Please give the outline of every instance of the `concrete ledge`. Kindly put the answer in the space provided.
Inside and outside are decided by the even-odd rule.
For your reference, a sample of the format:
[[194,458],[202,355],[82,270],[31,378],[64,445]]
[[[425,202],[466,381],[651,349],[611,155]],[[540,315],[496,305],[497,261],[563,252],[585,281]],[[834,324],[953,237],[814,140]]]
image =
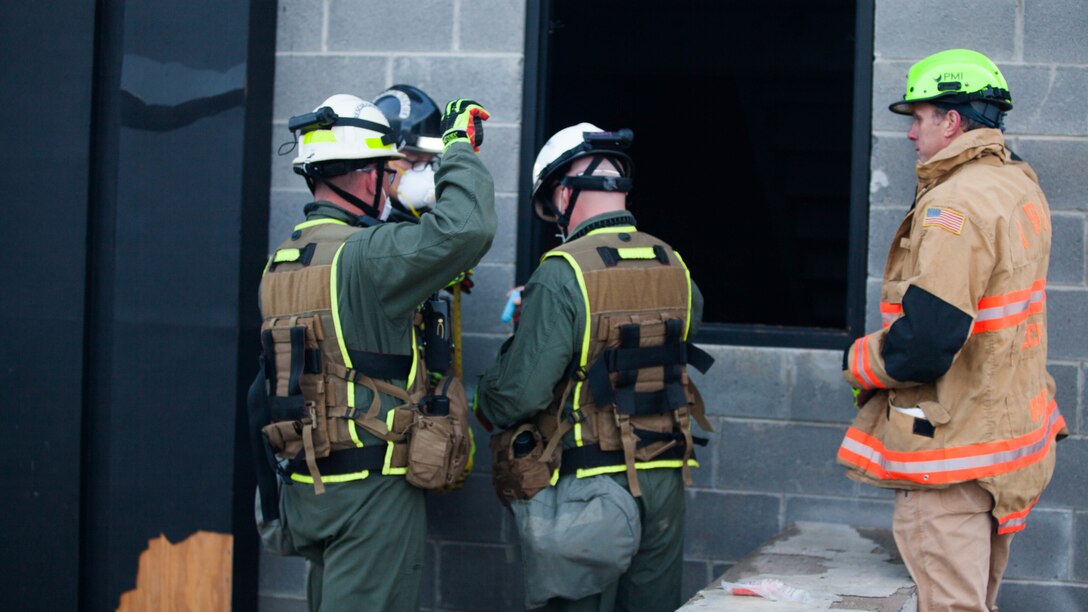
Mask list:
[[[917,608],[915,587],[902,561],[889,531],[878,529],[857,529],[844,525],[807,522],[798,522],[791,525],[734,566],[688,601],[680,610],[686,612],[705,610],[862,610],[886,612],[915,612]],[[763,579],[776,579],[791,587],[807,591],[814,601],[809,603],[777,602],[757,597],[733,596],[722,590],[721,582],[753,582]]]

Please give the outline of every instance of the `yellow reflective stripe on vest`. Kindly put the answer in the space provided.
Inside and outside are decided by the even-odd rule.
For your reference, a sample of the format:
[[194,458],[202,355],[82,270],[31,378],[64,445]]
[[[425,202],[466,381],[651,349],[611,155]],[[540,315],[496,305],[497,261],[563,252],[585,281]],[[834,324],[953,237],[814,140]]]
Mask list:
[[[338,265],[344,244],[340,244],[333,258],[330,273],[330,286],[331,312],[339,349],[346,368],[351,369],[353,365],[345,344],[344,335],[339,313],[338,288]],[[346,385],[347,393],[347,403],[350,408],[355,408],[355,384],[349,381]],[[349,430],[354,432],[353,421],[349,421]]]
[[[542,260],[557,256],[564,258],[571,266],[575,273],[585,305],[585,323],[582,342],[582,346],[579,358],[579,366],[584,370],[587,363],[590,343],[591,316],[588,292],[582,270],[572,255],[564,252],[553,251],[545,254]],[[580,381],[575,384],[572,400],[572,409],[576,414],[579,410],[580,392],[584,382]],[[583,446],[581,422],[576,421],[573,428],[575,441],[578,448]]]
[[[605,474],[626,472],[626,466],[622,464],[619,465],[604,466],[593,468],[581,468],[577,469],[575,474],[577,478],[585,478]],[[635,469],[642,470],[664,468],[678,469],[683,467],[683,459],[671,459],[669,460],[662,460],[642,462],[635,462]],[[688,466],[697,468],[700,467],[698,461],[694,459],[688,459]]]
[[[339,483],[365,479],[370,475],[368,469],[363,471],[343,474],[327,475],[322,474],[321,478],[324,483]],[[308,475],[304,475],[296,473],[292,473],[290,478],[294,481],[312,485],[314,482],[312,477]]]
[[656,254],[652,247],[627,247],[625,248],[618,248],[617,253],[620,259],[633,260],[645,260],[656,259]]
[[276,251],[272,259],[273,262],[277,263],[298,261],[301,257],[301,253],[300,249],[294,248],[290,248],[288,249],[281,249]]
[[689,335],[691,318],[692,302],[692,284],[690,271],[680,254],[674,250],[673,252],[677,259],[680,263],[684,270],[687,288],[687,310],[685,316],[685,324],[683,336],[683,340],[687,340]]
[[303,134],[303,144],[309,144],[319,142],[337,142],[334,133],[330,130],[315,130]]
[[[404,475],[407,471],[407,467],[392,467],[391,465],[395,443],[387,440],[387,446],[382,472],[383,475]],[[389,410],[386,414],[386,424],[391,432],[393,428],[395,414],[393,410]]]
[[296,225],[293,229],[296,231],[319,225],[329,224],[348,225],[346,222],[336,219],[328,218],[320,218],[302,222]]

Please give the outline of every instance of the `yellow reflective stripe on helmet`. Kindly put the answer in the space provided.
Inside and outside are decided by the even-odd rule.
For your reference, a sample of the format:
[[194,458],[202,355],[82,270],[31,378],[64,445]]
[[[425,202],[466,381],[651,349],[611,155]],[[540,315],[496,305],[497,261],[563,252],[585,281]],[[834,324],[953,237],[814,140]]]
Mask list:
[[295,231],[315,226],[327,224],[348,225],[346,222],[336,219],[328,218],[320,218],[307,221],[297,224],[294,228]]
[[303,134],[303,144],[308,144],[320,142],[336,142],[336,138],[332,130],[315,130]]
[[687,311],[685,317],[685,326],[683,335],[683,339],[686,341],[688,337],[690,328],[692,304],[692,284],[690,271],[680,254],[674,250],[674,254],[684,269],[687,287]]
[[[542,260],[547,258],[556,256],[563,257],[571,266],[574,270],[585,305],[585,323],[582,341],[582,347],[579,359],[579,365],[583,370],[587,364],[590,341],[590,326],[591,318],[589,298],[582,270],[572,255],[559,251],[552,251],[545,254]],[[579,411],[580,392],[584,382],[580,381],[575,384],[572,401],[572,408],[575,413]],[[579,447],[583,446],[581,423],[576,421],[573,429],[576,445]]]
[[392,150],[392,144],[387,145],[383,143],[381,138],[366,138],[364,142],[368,148],[373,149],[377,149]]
[[288,249],[283,249],[277,250],[274,254],[273,261],[277,263],[298,261],[301,257],[301,253],[300,249],[294,248],[290,248]]
[[[580,468],[576,470],[576,478],[584,478],[605,474],[625,472],[626,468],[624,464],[609,466],[604,466],[593,468]],[[678,469],[683,467],[683,459],[672,459],[670,460],[663,460],[643,462],[635,462],[635,468],[641,470],[667,468]],[[699,467],[698,461],[694,459],[690,459],[687,464],[691,467]]]
[[[330,288],[331,312],[339,349],[346,368],[351,369],[353,365],[344,340],[344,335],[339,313],[338,300],[338,284],[337,280],[339,259],[345,243],[340,245],[333,257],[330,274]],[[346,385],[347,393],[347,403],[350,408],[355,408],[355,386],[353,382],[347,381]]]
[[625,248],[618,248],[617,253],[620,259],[632,259],[647,260],[656,258],[656,254],[652,247],[627,247]]
[[[362,470],[364,471],[343,474],[327,475],[321,475],[321,478],[324,483],[339,483],[365,479],[369,476],[369,470]],[[313,485],[314,482],[312,477],[308,475],[304,475],[296,473],[292,473],[290,478],[294,481]]]
[[[402,475],[407,473],[407,467],[392,467],[391,464],[395,443],[387,440],[387,447],[382,472],[383,475]],[[394,410],[389,410],[386,414],[386,424],[390,431],[392,431],[395,413]]]
[[617,226],[601,228],[593,230],[587,233],[586,236],[609,233],[632,233],[637,232],[637,228],[635,226],[625,225],[623,226]]

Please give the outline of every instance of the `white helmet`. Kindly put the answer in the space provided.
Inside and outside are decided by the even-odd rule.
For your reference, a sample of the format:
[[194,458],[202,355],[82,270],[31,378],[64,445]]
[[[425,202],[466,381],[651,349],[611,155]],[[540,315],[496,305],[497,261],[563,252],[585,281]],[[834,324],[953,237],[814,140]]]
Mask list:
[[[291,118],[288,129],[301,132],[298,155],[292,162],[297,173],[303,174],[304,166],[338,160],[359,160],[381,158],[401,158],[405,156],[397,150],[397,139],[383,113],[373,104],[350,94],[337,94],[330,97],[311,113]],[[344,172],[325,172],[323,176],[334,176],[354,169],[355,165],[345,164]]]
[[624,151],[634,138],[630,130],[607,132],[590,123],[585,122],[563,129],[554,134],[541,149],[534,161],[532,199],[536,215],[543,220],[550,222],[561,221],[551,202],[551,190],[559,180],[559,176],[574,160],[587,156],[601,156],[618,161],[622,166],[621,171],[626,178],[609,181],[601,177],[583,181],[577,188],[584,190],[599,190],[629,192],[632,185],[630,177],[633,167],[631,159]]

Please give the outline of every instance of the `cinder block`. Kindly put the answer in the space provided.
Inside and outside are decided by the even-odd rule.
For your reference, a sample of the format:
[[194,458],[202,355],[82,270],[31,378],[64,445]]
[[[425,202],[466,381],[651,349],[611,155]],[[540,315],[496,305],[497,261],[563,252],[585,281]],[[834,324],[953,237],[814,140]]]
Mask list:
[[[440,494],[427,494],[428,535],[436,540],[445,541],[492,543],[503,543],[502,532],[503,515],[506,511],[499,502],[493,491],[488,474],[471,474],[461,490]],[[477,452],[482,451],[477,440]],[[482,450],[486,451],[486,442]]]
[[522,53],[524,49],[525,23],[526,9],[524,0],[468,0],[460,4],[458,48],[462,51],[486,51]]
[[1007,581],[1001,585],[997,602],[998,608],[1004,610],[1043,611],[1065,611],[1088,610],[1088,586],[1047,584],[1012,582]]
[[[271,189],[284,189],[307,190],[304,179],[293,172],[291,162],[297,154],[297,149],[290,146],[294,139],[288,130],[286,122],[275,123],[270,126],[272,132],[270,152],[269,150],[271,168],[270,185]],[[279,155],[280,146],[285,150],[285,154]]]
[[260,595],[258,599],[258,609],[262,612],[308,612],[308,607],[305,598],[300,599],[296,598],[289,598],[277,596],[272,596]]
[[269,236],[268,247],[270,251],[274,250],[281,242],[289,238],[295,225],[303,221],[305,217],[303,207],[313,199],[308,190],[271,189],[270,193]]
[[966,0],[950,4],[939,0],[920,0],[911,3],[875,2],[874,44],[877,57],[918,59],[947,48],[964,48],[973,49],[985,54],[998,63],[1013,58],[1017,0]]
[[1084,240],[1085,226],[1085,220],[1083,214],[1058,213],[1052,215],[1052,246],[1049,269],[1047,275],[1048,282],[1057,283],[1065,283],[1083,286],[1085,282],[1085,244]]
[[506,292],[514,286],[514,269],[512,265],[480,264],[475,267],[473,278],[475,284],[471,294],[462,298],[462,327],[463,333],[487,333],[503,335],[510,332],[509,326],[500,320],[501,313],[506,300]]
[[836,454],[845,432],[846,426],[826,426],[730,421],[723,425],[721,437],[724,454],[720,455],[717,473],[717,488],[721,489],[773,493],[802,493],[822,495],[850,496],[854,489],[851,481],[844,476],[844,469],[835,463]]
[[736,561],[744,557],[778,532],[780,528],[778,520],[779,500],[776,496],[760,495],[734,494],[706,491],[688,490],[685,538],[685,558],[694,559]]
[[322,0],[295,0],[288,2],[278,2],[276,53],[293,52],[313,52],[322,50],[322,38],[324,15],[324,4]]
[[[519,182],[520,132],[520,127],[512,126],[495,126],[485,124],[485,140],[481,148],[480,157],[494,179],[496,192],[506,194],[517,194]],[[516,211],[513,219],[516,223]]]
[[871,332],[880,329],[882,325],[881,313],[879,311],[879,304],[881,300],[882,278],[878,277],[870,277],[867,281],[866,290],[865,321],[865,332]]
[[[909,122],[896,127],[897,134],[892,136],[874,136],[870,165],[870,192],[871,206],[894,209],[900,216],[905,215],[912,205],[917,184],[916,166],[917,158],[913,145],[906,137],[906,132],[909,126]],[[887,244],[875,245],[870,241],[870,250],[877,246],[882,253],[886,253]],[[893,117],[899,117],[888,112]],[[898,119],[893,120],[899,124]]]
[[1081,289],[1068,289],[1056,287],[1047,287],[1047,298],[1049,337],[1049,356],[1053,359],[1084,359],[1088,354],[1088,321],[1084,316],[1084,304],[1088,303],[1088,291]]
[[421,608],[434,608],[436,593],[437,592],[436,585],[438,573],[437,569],[438,557],[438,545],[429,539],[425,544],[425,555],[423,572],[421,578],[421,583],[420,604]]
[[482,261],[482,263],[498,264],[508,264],[512,265],[516,263],[517,223],[517,196],[511,193],[504,195],[496,195],[495,203],[498,220],[498,227],[491,248]]
[[1074,534],[1073,551],[1073,570],[1072,579],[1082,582],[1088,582],[1088,512],[1076,512],[1074,515],[1074,525],[1073,530]]
[[515,547],[444,543],[439,546],[440,566],[439,596],[435,608],[465,610],[512,610],[524,608],[524,580],[521,559]]
[[[1052,480],[1040,499],[1040,504],[1050,508],[1085,508],[1085,490],[1088,490],[1088,438],[1081,436],[1071,436],[1058,443],[1056,466]],[[1032,519],[1029,515],[1029,526]]]
[[404,3],[393,0],[329,0],[328,36],[327,47],[329,51],[375,51],[379,52],[402,51],[439,51],[452,49],[453,18],[453,3],[442,0],[414,0],[408,9]]
[[423,89],[442,106],[451,99],[470,98],[480,103],[491,113],[493,122],[519,123],[521,118],[522,74],[523,61],[521,57],[429,57],[399,57],[394,59],[393,76],[395,82],[411,83]]
[[794,377],[790,399],[790,418],[811,421],[824,421],[846,423],[851,422],[856,412],[849,385],[842,379],[842,351],[827,351],[805,350],[792,352],[793,364],[792,372]]
[[725,452],[721,442],[720,433],[724,425],[721,419],[710,417],[707,419],[716,432],[704,432],[698,425],[693,422],[692,427],[694,435],[709,439],[707,446],[695,448],[695,455],[700,467],[691,470],[694,487],[706,489],[714,488],[716,468],[720,456]]
[[860,528],[890,529],[894,502],[890,501],[842,498],[827,498],[786,496],[786,524],[803,521],[838,523]]
[[263,596],[286,598],[305,599],[306,585],[308,573],[308,565],[304,558],[275,555],[261,550],[259,563],[260,569],[258,592]]
[[1079,378],[1080,400],[1080,407],[1077,430],[1081,434],[1088,434],[1088,364],[1082,363],[1082,370]]
[[1071,136],[1088,134],[1088,101],[1084,93],[1088,88],[1088,68],[1036,65],[1000,66],[1007,81],[1016,107],[1007,115],[1006,124],[1010,133],[1047,134]]
[[1019,137],[1017,153],[1029,163],[1038,175],[1042,187],[1052,211],[1067,209],[1083,210],[1088,209],[1088,173],[1074,171],[1070,171],[1070,161],[1088,159],[1088,140],[1050,140],[1025,137]]
[[1029,515],[1027,528],[1016,535],[1013,541],[1006,576],[1011,579],[1063,580],[1068,578],[1071,572],[1071,560],[1068,553],[1068,544],[1072,539],[1072,513],[1068,511],[1037,510]]
[[889,105],[903,98],[906,88],[908,71],[914,60],[905,61],[897,60],[878,59],[873,63],[872,104],[871,122],[873,130],[888,131],[901,133],[904,141],[907,132],[910,127],[910,118],[892,112],[888,110]]
[[1049,363],[1047,367],[1050,374],[1055,378],[1056,386],[1056,401],[1071,431],[1078,431],[1079,420],[1081,391],[1079,381],[1079,365],[1073,364],[1061,364]]
[[[274,94],[273,119],[285,124],[290,116],[310,112],[333,94],[348,93],[369,101],[385,89],[388,58],[338,55],[322,55],[318,56],[277,56]],[[273,140],[274,147],[287,138]],[[285,128],[281,128],[283,135],[289,134]]]
[[709,563],[701,560],[697,561],[684,560],[683,565],[683,574],[681,596],[682,601],[686,601],[708,585],[711,578],[709,575]]
[[789,358],[782,350],[750,347],[705,345],[701,347],[717,360],[706,376],[689,367],[689,372],[700,390],[706,404],[707,413],[713,415],[744,416],[755,416],[765,418],[785,418],[788,411]]
[[1088,31],[1088,10],[1080,0],[1048,0],[1024,3],[1024,16],[1023,53],[1025,61],[1088,64],[1088,39],[1083,34]]
[[879,208],[870,210],[869,219],[869,244],[868,273],[869,277],[882,278],[892,240],[900,225],[904,222],[905,216],[904,210]]

